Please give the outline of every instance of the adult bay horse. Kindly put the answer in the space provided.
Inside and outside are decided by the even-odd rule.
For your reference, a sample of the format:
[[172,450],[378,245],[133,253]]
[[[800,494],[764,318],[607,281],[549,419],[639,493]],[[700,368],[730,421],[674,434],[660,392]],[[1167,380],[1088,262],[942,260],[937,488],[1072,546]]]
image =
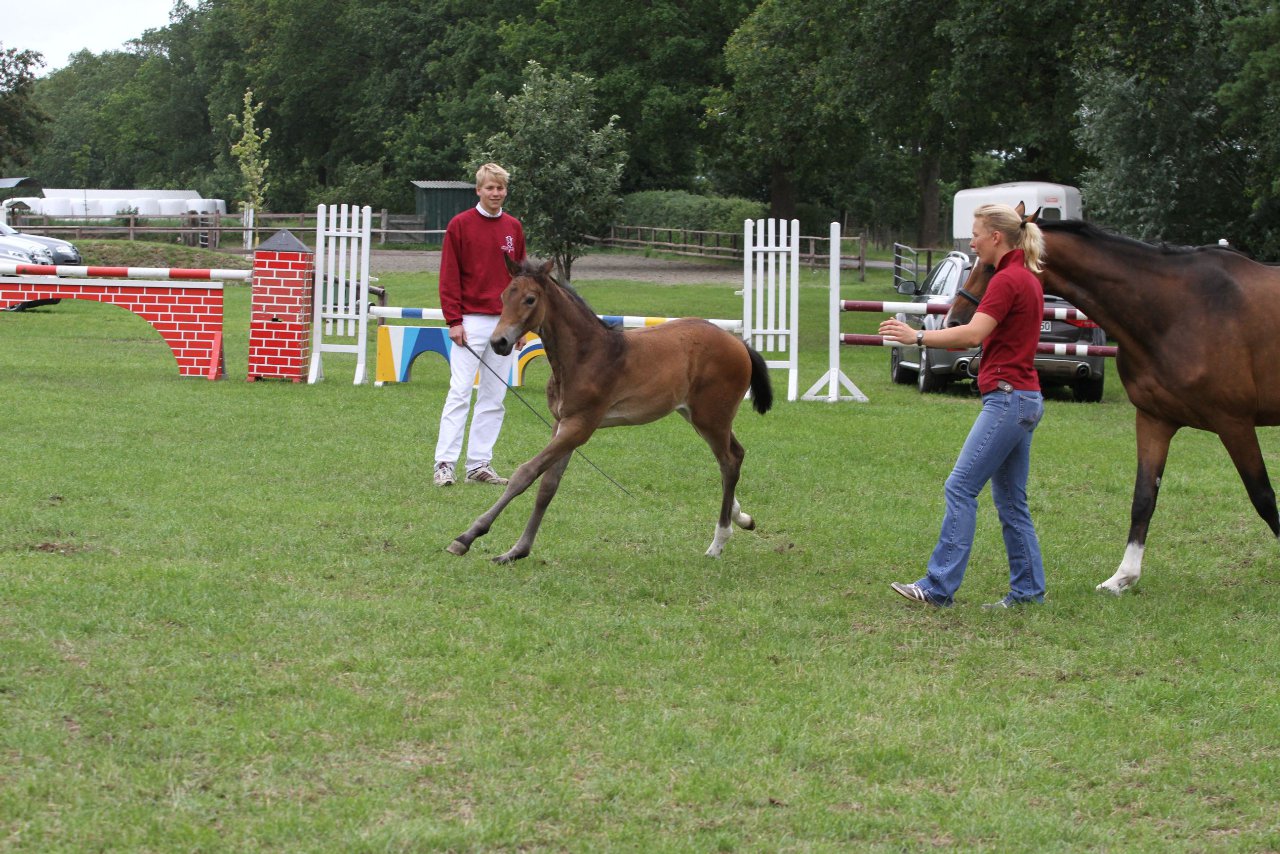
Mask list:
[[507,264],[513,278],[502,295],[503,311],[489,344],[500,354],[507,354],[527,331],[540,335],[552,372],[547,388],[548,405],[554,421],[551,441],[542,451],[516,469],[500,499],[447,547],[448,552],[463,556],[512,500],[542,476],[533,509],[522,536],[511,549],[493,560],[504,564],[528,556],[543,517],[575,449],[585,443],[598,428],[644,424],[678,411],[709,445],[719,464],[723,494],[719,518],[707,556],[719,557],[732,532],[731,522],[747,530],[755,527],[751,516],[743,512],[734,495],[745,451],[732,432],[732,422],[749,387],[756,411],[764,415],[772,405],[772,389],[764,359],[742,340],[702,319],[685,318],[642,329],[624,331],[608,327],[575,292],[559,284],[551,275],[552,261],[539,266],[527,260],[518,265],[508,259]]
[[[1255,428],[1280,424],[1280,383],[1275,380],[1280,357],[1280,269],[1264,266],[1228,248],[1155,246],[1102,231],[1081,221],[1040,222],[1046,249],[1042,280],[1045,292],[1064,297],[1101,326],[1118,345],[1116,369],[1136,412],[1137,468],[1127,545],[1119,569],[1096,589],[1118,595],[1138,581],[1148,532],[1173,434],[1184,426],[1216,433],[1232,459],[1253,504],[1274,535],[1280,536],[1280,518]],[[948,325],[968,322],[993,272],[976,264],[947,316]]]

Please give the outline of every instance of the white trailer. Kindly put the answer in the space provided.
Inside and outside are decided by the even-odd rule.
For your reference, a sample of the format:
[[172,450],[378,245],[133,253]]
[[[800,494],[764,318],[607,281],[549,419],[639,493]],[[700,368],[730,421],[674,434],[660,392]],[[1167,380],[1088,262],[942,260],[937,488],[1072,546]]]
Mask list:
[[993,203],[1002,203],[1015,207],[1021,201],[1025,206],[1025,210],[1029,213],[1041,208],[1040,220],[1083,219],[1083,208],[1080,190],[1069,185],[1041,182],[1012,182],[1003,184],[961,190],[955,194],[953,205],[953,238],[955,249],[968,253],[972,229],[974,211],[983,205]]

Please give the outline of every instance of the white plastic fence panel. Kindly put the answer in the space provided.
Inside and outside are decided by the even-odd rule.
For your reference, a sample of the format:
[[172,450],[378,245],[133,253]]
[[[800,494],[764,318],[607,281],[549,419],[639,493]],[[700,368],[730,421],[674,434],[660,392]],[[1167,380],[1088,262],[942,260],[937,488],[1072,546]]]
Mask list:
[[[798,395],[799,239],[799,221],[795,220],[762,219],[744,221],[744,339],[760,352],[769,367],[786,369],[788,373],[788,401],[795,401]],[[786,358],[769,358],[780,354]]]
[[370,239],[372,215],[370,206],[359,208],[343,204],[339,206],[320,205],[317,209],[313,334],[311,361],[308,382],[313,384],[324,377],[322,359],[325,352],[356,354],[357,360],[353,384],[364,384],[366,377]]
[[241,215],[243,247],[246,251],[252,251],[256,244],[255,237],[255,213],[254,208],[250,205],[246,205],[242,210]]

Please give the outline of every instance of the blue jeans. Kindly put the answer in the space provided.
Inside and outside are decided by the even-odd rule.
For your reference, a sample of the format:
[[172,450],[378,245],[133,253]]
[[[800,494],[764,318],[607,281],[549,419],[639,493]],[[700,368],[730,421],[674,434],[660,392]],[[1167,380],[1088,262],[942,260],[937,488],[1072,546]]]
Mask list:
[[982,396],[982,409],[969,434],[945,486],[945,511],[939,538],[928,564],[927,575],[917,583],[936,604],[950,605],[963,580],[976,530],[977,498],[988,481],[1001,523],[1009,563],[1011,599],[1018,601],[1042,601],[1045,593],[1044,571],[1038,539],[1030,516],[1026,492],[1033,432],[1043,416],[1043,396],[1037,391],[995,391]]

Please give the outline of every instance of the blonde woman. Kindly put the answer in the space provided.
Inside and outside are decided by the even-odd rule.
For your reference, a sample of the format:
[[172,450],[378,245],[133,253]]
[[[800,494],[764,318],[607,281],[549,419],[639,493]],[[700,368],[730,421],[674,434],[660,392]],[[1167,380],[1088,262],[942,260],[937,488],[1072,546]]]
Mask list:
[[961,326],[918,332],[895,318],[882,321],[878,333],[899,343],[941,348],[984,347],[977,382],[983,405],[945,485],[945,510],[939,538],[929,560],[926,575],[914,583],[892,582],[892,589],[912,602],[935,607],[951,606],[964,577],[976,529],[977,498],[988,481],[1001,523],[1010,571],[1010,592],[1002,599],[983,608],[1004,608],[1043,601],[1045,590],[1043,562],[1026,495],[1032,435],[1043,414],[1043,400],[1034,363],[1043,312],[1043,289],[1035,274],[1040,271],[1045,247],[1040,229],[1008,205],[985,205],[975,212],[971,245],[978,262],[996,269],[971,321]]

